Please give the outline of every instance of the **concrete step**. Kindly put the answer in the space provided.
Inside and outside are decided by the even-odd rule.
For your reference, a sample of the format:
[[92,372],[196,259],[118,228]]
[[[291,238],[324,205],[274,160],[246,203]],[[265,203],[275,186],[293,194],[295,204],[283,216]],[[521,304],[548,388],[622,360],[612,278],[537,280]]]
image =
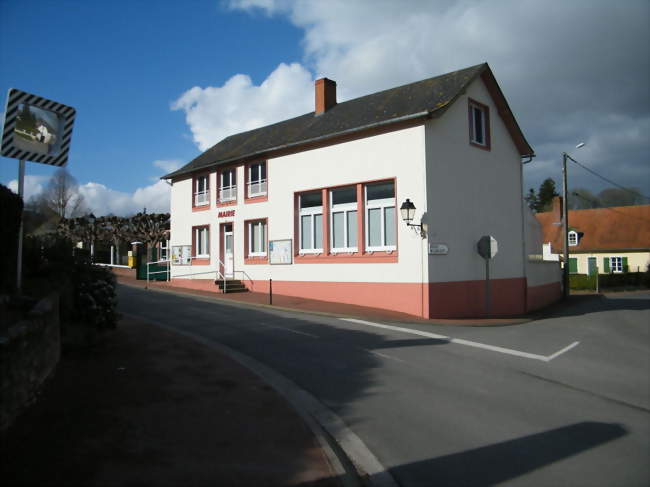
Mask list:
[[[226,285],[226,293],[243,292],[247,292],[248,290],[240,280],[232,279],[227,279],[225,283]],[[224,282],[225,281],[221,280],[214,281],[222,292],[224,287]]]

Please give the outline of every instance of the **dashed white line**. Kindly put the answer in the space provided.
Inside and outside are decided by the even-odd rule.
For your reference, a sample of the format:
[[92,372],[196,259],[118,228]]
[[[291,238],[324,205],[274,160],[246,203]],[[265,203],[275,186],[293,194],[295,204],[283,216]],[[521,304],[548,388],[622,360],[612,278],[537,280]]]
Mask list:
[[553,354],[548,356],[530,353],[502,347],[490,345],[463,339],[459,339],[446,336],[413,329],[381,324],[367,321],[349,318],[340,318],[340,320],[380,328],[431,338],[441,340],[445,340],[451,343],[468,346],[514,356],[547,362],[549,362],[564,353],[578,345],[581,342],[575,342]]

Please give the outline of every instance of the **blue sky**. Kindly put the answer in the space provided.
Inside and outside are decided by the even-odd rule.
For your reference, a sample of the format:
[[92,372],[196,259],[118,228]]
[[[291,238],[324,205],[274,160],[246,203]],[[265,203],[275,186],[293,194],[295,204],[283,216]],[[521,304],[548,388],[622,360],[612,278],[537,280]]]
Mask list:
[[[340,101],[483,62],[489,62],[521,126],[538,156],[525,170],[526,186],[538,186],[545,176],[560,182],[559,155],[584,140],[588,144],[573,157],[613,180],[650,194],[650,174],[648,167],[650,112],[648,48],[650,4],[646,1],[609,2],[596,0],[567,2],[515,1],[412,2],[370,1],[295,2],[288,0],[178,1],[37,1],[0,0],[0,89],[3,99],[11,86],[76,107],[77,115],[68,169],[77,178],[89,206],[97,212],[131,213],[141,207],[164,211],[169,191],[156,178],[191,159],[226,135],[281,120],[313,110],[313,80],[323,75],[337,80]],[[28,162],[27,191],[33,194],[43,187],[54,168]],[[570,173],[572,184],[597,191],[607,185],[574,166]],[[16,178],[18,162],[0,157],[0,182],[7,184]]]

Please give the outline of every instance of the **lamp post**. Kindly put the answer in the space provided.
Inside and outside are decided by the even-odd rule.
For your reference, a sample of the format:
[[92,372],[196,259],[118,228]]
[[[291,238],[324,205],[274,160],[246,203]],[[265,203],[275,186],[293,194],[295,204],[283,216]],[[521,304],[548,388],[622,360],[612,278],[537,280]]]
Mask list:
[[90,251],[91,263],[94,263],[94,246],[95,230],[95,226],[96,218],[93,213],[90,213],[87,217],[87,219],[91,227],[91,236]]
[[414,204],[407,198],[402,204],[400,208],[400,212],[403,220],[407,225],[407,226],[419,228],[420,235],[422,232],[422,224],[414,224],[410,223],[414,217],[416,208]]
[[[563,196],[562,213],[564,262],[563,269],[563,295],[565,299],[569,297],[569,272],[568,227],[568,197],[567,168],[567,159],[575,160],[571,158],[571,156],[565,152],[563,152],[563,170]],[[585,144],[582,142],[576,145],[576,149],[582,148]]]

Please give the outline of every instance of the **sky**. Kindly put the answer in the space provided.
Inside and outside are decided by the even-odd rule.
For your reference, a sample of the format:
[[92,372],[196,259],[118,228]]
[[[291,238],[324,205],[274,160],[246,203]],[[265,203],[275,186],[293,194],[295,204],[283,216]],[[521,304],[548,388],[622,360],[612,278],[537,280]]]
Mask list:
[[[5,99],[8,88],[16,88],[75,107],[77,113],[67,169],[77,180],[88,205],[95,215],[169,211],[169,185],[159,177],[185,164],[228,135],[280,121],[314,110],[314,80],[324,76],[336,81],[339,102],[488,61],[536,157],[524,167],[524,191],[551,176],[560,188],[562,152],[616,183],[650,193],[650,1],[646,0],[495,0],[425,1],[351,0],[307,1],[277,0],[127,0],[100,1],[0,0],[0,97]],[[25,188],[27,199],[41,191],[56,168],[27,162]],[[595,193],[610,185],[571,162],[568,173],[570,188],[586,188]],[[17,190],[18,161],[0,157],[0,182]]]

